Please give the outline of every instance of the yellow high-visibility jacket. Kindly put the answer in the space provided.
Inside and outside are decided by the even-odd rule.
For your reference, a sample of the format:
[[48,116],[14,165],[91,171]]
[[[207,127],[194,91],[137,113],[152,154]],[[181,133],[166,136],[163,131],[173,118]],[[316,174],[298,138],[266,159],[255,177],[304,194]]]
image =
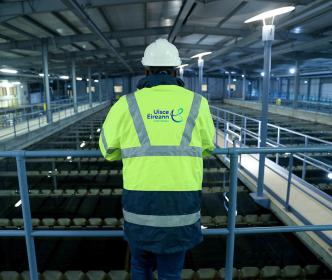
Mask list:
[[123,198],[123,211],[125,223],[125,234],[128,241],[134,246],[159,253],[164,252],[172,252],[188,249],[202,240],[200,229],[200,192],[202,187],[203,169],[203,156],[209,154],[214,148],[215,129],[206,98],[198,94],[176,85],[159,85],[149,88],[144,88],[133,93],[122,97],[111,108],[103,125],[99,141],[100,151],[107,160],[122,160],[124,189]]

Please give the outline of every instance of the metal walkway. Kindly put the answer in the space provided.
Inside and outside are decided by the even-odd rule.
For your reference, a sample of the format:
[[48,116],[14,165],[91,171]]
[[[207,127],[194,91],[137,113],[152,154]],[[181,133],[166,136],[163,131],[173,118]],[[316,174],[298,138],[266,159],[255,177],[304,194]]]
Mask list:
[[[310,225],[329,224],[332,220],[332,197],[300,178],[289,172],[293,168],[292,160],[288,170],[269,159],[266,158],[264,184],[265,195],[270,201],[270,209],[277,216],[287,225]],[[297,233],[300,239],[318,256],[332,269],[332,231],[326,232],[313,232]],[[255,154],[241,154],[239,161],[239,179],[250,188],[253,193],[256,192],[259,164],[259,155]],[[237,135],[234,131],[230,129],[231,124],[221,117],[220,111],[218,115],[214,114],[215,121],[219,124],[223,122],[225,129],[218,129],[216,142],[220,148],[239,146],[244,147],[243,143],[243,135],[241,132]],[[229,159],[225,156],[217,156],[229,167]],[[211,109],[216,111],[216,108]]]
[[[22,135],[38,129],[47,125],[48,125],[47,120],[46,114],[40,111],[29,113],[24,115],[24,121],[16,123],[17,121],[12,122],[11,126],[4,128],[0,128],[0,141],[5,141],[12,138]],[[73,106],[69,107],[66,107],[63,109],[52,113],[53,123],[63,119],[71,116],[75,114]],[[89,109],[90,108],[88,103],[78,105],[78,113]],[[92,103],[92,107],[94,107],[102,103],[98,102]]]

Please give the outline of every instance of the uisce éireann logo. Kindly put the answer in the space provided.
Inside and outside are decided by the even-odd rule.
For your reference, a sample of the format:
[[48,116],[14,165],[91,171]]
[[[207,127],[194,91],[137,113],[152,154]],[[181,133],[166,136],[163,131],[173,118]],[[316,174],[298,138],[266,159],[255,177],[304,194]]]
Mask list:
[[183,122],[183,118],[182,114],[184,110],[181,106],[180,108],[176,109],[169,110],[165,110],[157,109],[153,110],[153,113],[149,113],[145,116],[148,120],[152,120],[156,122],[168,122],[172,121],[176,123],[180,123]]

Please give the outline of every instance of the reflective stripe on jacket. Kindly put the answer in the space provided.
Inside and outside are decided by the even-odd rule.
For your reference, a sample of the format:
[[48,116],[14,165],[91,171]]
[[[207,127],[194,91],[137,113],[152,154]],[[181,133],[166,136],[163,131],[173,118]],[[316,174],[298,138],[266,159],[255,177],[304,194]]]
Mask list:
[[187,249],[199,243],[202,238],[200,228],[200,193],[202,185],[203,169],[203,163],[202,156],[207,154],[214,149],[214,127],[207,101],[204,97],[176,85],[161,85],[150,88],[144,88],[121,98],[111,109],[103,125],[99,142],[101,151],[105,158],[109,160],[122,159],[124,188],[123,199],[123,212],[125,223],[125,234],[128,241],[135,246],[158,253],[168,253]]

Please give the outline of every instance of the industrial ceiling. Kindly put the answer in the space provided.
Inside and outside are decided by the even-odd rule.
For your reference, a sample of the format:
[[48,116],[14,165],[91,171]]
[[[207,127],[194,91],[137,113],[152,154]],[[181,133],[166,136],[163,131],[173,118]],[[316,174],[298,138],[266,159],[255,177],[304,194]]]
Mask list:
[[266,10],[295,4],[296,8],[292,13],[276,18],[276,39],[273,45],[272,60],[273,70],[281,74],[298,60],[302,71],[330,71],[332,66],[332,53],[331,49],[332,35],[332,0],[185,0],[162,1],[154,0],[24,0],[1,0],[0,5],[0,67],[13,67],[27,73],[39,73],[42,68],[42,44],[47,45],[49,52],[49,66],[51,74],[69,74],[70,60],[75,59],[79,75],[86,75],[88,66],[92,68],[93,73],[102,73],[109,75],[142,74],[141,58],[145,47],[157,38],[167,38],[178,47],[184,63],[189,63],[194,70],[197,62],[189,57],[201,51],[212,51],[212,55],[206,56],[206,73],[219,74],[227,70],[250,73],[260,72],[262,68],[263,46],[261,39],[261,23],[244,24],[246,19]]

